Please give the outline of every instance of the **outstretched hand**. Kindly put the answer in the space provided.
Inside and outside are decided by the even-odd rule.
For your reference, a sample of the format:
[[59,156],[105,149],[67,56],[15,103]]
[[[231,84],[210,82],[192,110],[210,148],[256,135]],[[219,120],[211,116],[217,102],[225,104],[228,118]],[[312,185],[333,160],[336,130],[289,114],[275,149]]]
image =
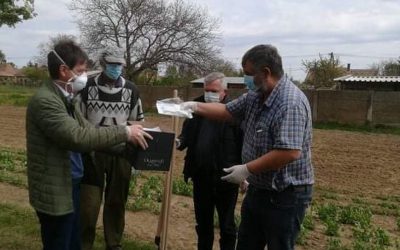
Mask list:
[[132,125],[128,126],[129,131],[130,129],[129,136],[129,141],[130,141],[134,144],[139,146],[143,149],[147,149],[148,148],[148,144],[146,140],[146,138],[152,140],[153,138],[150,134],[143,130],[143,129],[142,125],[134,124],[136,125]]
[[194,113],[197,109],[198,102],[192,101],[186,101],[188,102],[184,102],[180,104],[180,109],[187,112]]

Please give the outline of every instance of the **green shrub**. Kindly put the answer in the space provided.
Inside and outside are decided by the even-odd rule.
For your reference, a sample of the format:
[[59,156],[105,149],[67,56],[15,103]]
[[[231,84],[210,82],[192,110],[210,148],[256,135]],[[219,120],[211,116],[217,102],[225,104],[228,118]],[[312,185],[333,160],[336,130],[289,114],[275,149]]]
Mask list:
[[311,213],[309,212],[308,211],[305,215],[304,219],[302,223],[303,227],[309,230],[314,230],[315,226],[315,224]]
[[326,235],[331,236],[339,236],[339,231],[340,225],[336,220],[332,219],[329,219],[324,222],[324,223],[326,227],[325,232]]
[[147,210],[153,213],[158,214],[160,210],[162,198],[163,193],[162,192],[163,188],[162,181],[160,176],[150,176],[141,187],[134,187],[133,184],[130,187],[130,189],[136,192],[133,194],[134,198],[133,201],[128,202],[127,207],[128,210],[135,211]]
[[192,187],[191,183],[187,183],[183,180],[182,179],[178,179],[173,181],[173,188],[172,190],[173,194],[185,196],[192,197],[193,195],[193,185]]
[[296,244],[304,246],[306,243],[306,239],[309,232],[309,230],[302,225],[301,225],[299,234],[297,238],[296,239]]
[[0,170],[12,171],[16,170],[15,169],[14,155],[11,152],[2,150],[1,152],[0,150]]
[[337,220],[337,218],[339,211],[339,207],[333,204],[325,204],[317,207],[317,212],[318,216],[321,221],[325,222],[329,220]]
[[356,225],[356,223],[360,223],[362,225],[370,225],[372,216],[372,213],[370,209],[366,207],[356,206],[350,205],[341,209],[339,217],[339,221],[344,224]]
[[390,246],[390,238],[387,232],[383,229],[379,227],[374,231],[374,240],[377,245],[381,247],[386,246]]
[[344,247],[341,242],[339,238],[330,237],[328,240],[327,250],[343,250],[348,249]]
[[356,223],[355,227],[353,229],[353,237],[357,240],[355,241],[366,242],[370,242],[373,236],[373,232],[371,228],[371,227],[362,224]]

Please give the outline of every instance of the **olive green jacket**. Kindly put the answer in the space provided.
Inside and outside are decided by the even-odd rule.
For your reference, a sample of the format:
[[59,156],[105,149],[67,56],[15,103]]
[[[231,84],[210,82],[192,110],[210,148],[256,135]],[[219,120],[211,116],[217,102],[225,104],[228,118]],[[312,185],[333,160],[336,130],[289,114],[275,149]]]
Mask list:
[[[27,171],[30,203],[37,211],[52,215],[63,215],[73,212],[71,169],[71,165],[69,155],[69,151],[80,152],[88,152],[92,150],[99,150],[127,141],[127,133],[124,126],[120,126],[96,128],[84,119],[79,107],[79,103],[75,101],[70,105],[67,104],[66,98],[54,83],[48,82],[43,85],[32,98],[28,104],[26,116],[27,160]],[[69,115],[68,110],[74,114],[75,119]]]

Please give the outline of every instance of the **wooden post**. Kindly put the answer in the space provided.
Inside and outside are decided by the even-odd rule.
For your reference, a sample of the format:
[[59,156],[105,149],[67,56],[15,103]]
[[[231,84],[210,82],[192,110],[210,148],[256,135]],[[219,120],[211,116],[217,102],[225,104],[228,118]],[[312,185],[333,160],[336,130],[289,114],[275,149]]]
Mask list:
[[[168,223],[169,225],[169,212],[171,199],[172,189],[172,178],[173,168],[175,164],[175,158],[176,150],[174,146],[170,166],[170,170],[166,174],[164,186],[164,191],[162,209],[159,220],[158,225],[157,231],[161,230],[160,231],[158,235],[161,236],[160,246],[161,246],[160,250],[167,250]],[[179,118],[173,115],[173,128],[176,138],[178,133]],[[174,98],[178,97],[178,91],[174,89],[173,96]],[[157,234],[156,237],[157,240]]]

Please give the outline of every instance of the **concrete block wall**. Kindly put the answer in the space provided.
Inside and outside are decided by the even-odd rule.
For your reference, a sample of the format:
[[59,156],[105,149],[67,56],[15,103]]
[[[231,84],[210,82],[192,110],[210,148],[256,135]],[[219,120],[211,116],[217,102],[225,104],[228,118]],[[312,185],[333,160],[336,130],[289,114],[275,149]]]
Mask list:
[[[304,92],[309,100],[312,111],[313,122],[336,122],[346,124],[356,124],[360,125],[367,124],[379,124],[400,126],[400,92],[393,92],[385,91],[381,92],[369,91],[358,91],[346,90],[342,91],[328,90],[305,90]],[[174,89],[177,89],[179,97],[185,101],[192,100],[203,93],[203,89],[199,88],[193,88],[189,86],[155,86],[157,87],[140,85],[139,88],[145,110],[154,110],[156,101],[158,100],[172,97]],[[247,90],[234,89],[229,90],[231,98],[236,98]]]

